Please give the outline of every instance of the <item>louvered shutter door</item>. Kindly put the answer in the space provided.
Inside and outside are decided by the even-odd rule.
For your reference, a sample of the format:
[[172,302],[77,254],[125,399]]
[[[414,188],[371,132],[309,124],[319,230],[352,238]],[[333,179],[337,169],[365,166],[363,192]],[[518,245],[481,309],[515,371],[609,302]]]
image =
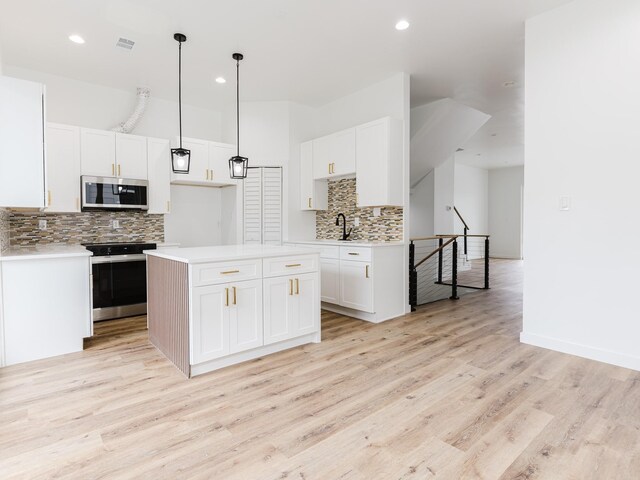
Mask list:
[[248,169],[247,178],[243,181],[244,187],[244,244],[262,244],[262,198],[261,173],[262,169]]
[[262,239],[264,244],[271,244],[280,245],[282,241],[282,168],[264,168],[262,174],[262,206],[263,210],[262,215]]

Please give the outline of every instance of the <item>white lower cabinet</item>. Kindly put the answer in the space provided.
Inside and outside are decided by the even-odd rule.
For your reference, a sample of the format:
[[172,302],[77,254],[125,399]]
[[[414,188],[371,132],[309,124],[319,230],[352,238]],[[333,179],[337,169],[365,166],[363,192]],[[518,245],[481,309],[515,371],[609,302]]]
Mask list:
[[373,294],[373,282],[371,265],[367,262],[340,260],[340,305],[345,307],[370,313],[374,313]]
[[336,304],[340,304],[340,261],[337,259],[320,259],[321,273],[321,301]]
[[193,338],[192,363],[196,364],[246,350],[258,347],[263,345],[262,296],[262,287],[260,279],[242,282],[196,287],[193,291]]
[[318,293],[319,287],[316,273],[264,279],[265,300],[264,305],[264,321],[265,325],[264,338],[265,345],[271,344],[305,335],[317,331],[319,327]]

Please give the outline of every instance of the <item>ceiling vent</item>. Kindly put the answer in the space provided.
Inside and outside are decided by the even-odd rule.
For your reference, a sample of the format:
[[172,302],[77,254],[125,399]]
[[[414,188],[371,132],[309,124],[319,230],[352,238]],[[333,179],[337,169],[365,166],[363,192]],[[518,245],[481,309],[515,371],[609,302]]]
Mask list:
[[134,41],[124,38],[120,37],[116,44],[117,48],[118,47],[129,50],[132,50],[135,43]]
[[465,150],[463,148],[459,148],[455,151],[458,152],[462,152]]

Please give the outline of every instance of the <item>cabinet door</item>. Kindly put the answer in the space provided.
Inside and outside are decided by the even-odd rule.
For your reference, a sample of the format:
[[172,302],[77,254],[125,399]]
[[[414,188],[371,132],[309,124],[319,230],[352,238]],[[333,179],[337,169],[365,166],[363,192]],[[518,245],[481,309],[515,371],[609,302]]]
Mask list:
[[313,175],[314,179],[324,179],[332,176],[331,172],[333,160],[331,157],[331,148],[332,136],[328,136],[313,140],[312,145],[313,149],[312,153],[313,159]]
[[356,136],[355,129],[352,128],[335,134],[331,137],[330,148],[331,156],[333,164],[331,171],[333,176],[341,176],[354,174],[356,171]]
[[313,142],[301,143],[300,162],[300,200],[301,210],[314,210],[314,202],[313,187],[315,182],[313,172]]
[[341,260],[340,265],[340,305],[350,308],[371,313],[375,313],[373,309],[373,282],[371,265],[366,262],[362,262]]
[[81,173],[80,160],[80,127],[50,123],[47,126],[47,212],[80,212],[80,177]]
[[340,261],[336,259],[321,259],[320,263],[321,271],[321,301],[336,304],[340,304]]
[[116,133],[115,139],[116,143],[116,176],[129,179],[147,180],[147,137]]
[[318,278],[316,273],[298,275],[294,280],[295,284],[295,300],[293,306],[296,310],[294,315],[295,319],[293,337],[301,336],[319,331],[320,321],[320,312],[319,291]]
[[209,179],[213,184],[222,186],[231,185],[236,185],[238,181],[230,178],[229,163],[229,159],[236,154],[236,147],[234,145],[211,142],[209,144]]
[[149,188],[149,214],[165,214],[170,213],[170,182],[171,168],[170,141],[163,139],[147,138],[147,157]]
[[274,278],[268,278],[263,280],[264,297],[264,344],[268,345],[292,338],[295,326],[293,317],[296,313],[292,305],[294,297],[294,281],[293,277],[278,277]]
[[[204,184],[208,183],[209,173],[209,161],[208,156],[209,154],[208,141],[188,138],[183,138],[183,148],[190,150],[190,166],[188,174],[178,174],[172,173],[172,183],[197,184]],[[179,146],[179,139],[176,139],[175,145]]]
[[230,287],[226,284],[193,288],[192,299],[191,351],[191,364],[196,364],[230,354],[230,335],[229,331],[230,309]]
[[44,143],[44,85],[8,77],[0,77],[0,207],[45,208],[45,156],[43,151]]
[[81,128],[80,132],[81,138],[81,169],[82,175],[113,177],[117,176],[116,165],[116,155],[115,132],[109,131]]
[[259,347],[264,344],[263,335],[262,287],[262,280],[252,280],[233,284],[229,286],[230,304],[230,353],[235,353]]

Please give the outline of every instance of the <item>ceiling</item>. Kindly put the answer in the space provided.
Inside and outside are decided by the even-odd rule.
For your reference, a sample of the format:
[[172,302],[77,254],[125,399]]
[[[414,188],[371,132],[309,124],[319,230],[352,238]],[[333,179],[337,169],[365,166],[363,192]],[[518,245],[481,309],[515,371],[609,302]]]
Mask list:
[[[447,97],[492,115],[492,119],[466,147],[462,162],[486,166],[490,149],[501,153],[497,163],[512,159],[514,147],[522,144],[523,126],[524,19],[572,0],[128,0],[0,0],[0,46],[4,63],[130,91],[142,84],[150,87],[154,96],[170,99],[177,98],[177,45],[172,34],[178,30],[189,37],[183,48],[183,101],[216,110],[234,97],[235,65],[230,55],[236,50],[246,54],[241,67],[242,100],[287,100],[318,106],[403,71],[411,74],[411,106]],[[131,52],[114,46],[120,36],[137,42]],[[410,29],[400,32],[393,27],[400,18],[411,22]],[[84,46],[69,42],[68,36],[75,33],[86,39]],[[214,83],[214,78],[221,75],[227,79],[225,86]],[[516,82],[514,87],[504,88],[504,82]]]

